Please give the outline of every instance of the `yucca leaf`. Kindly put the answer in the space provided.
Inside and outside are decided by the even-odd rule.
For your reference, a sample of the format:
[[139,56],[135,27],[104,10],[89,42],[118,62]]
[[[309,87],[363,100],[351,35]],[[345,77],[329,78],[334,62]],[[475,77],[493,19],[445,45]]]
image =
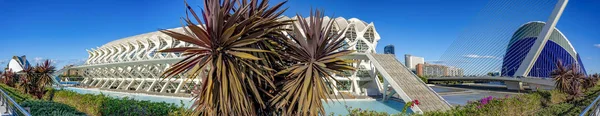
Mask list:
[[251,54],[246,53],[242,52],[228,51],[226,51],[226,53],[236,56],[240,58],[246,59],[257,60],[261,60],[261,58],[259,58]]

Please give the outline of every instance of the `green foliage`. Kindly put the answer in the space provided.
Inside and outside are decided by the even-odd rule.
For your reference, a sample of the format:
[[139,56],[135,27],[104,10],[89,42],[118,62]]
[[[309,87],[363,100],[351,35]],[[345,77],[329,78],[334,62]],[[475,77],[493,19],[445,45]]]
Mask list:
[[27,100],[29,99],[33,99],[34,97],[32,95],[26,94],[21,93],[21,91],[15,88],[11,87],[7,86],[9,85],[4,84],[0,84],[0,88],[6,92],[10,97],[18,103],[22,103],[22,102]]
[[74,108],[70,106],[63,104],[49,101],[33,100],[29,100],[19,104],[23,107],[29,107],[30,109],[30,114],[33,116],[84,116],[87,114],[78,111]]
[[178,109],[178,110],[173,111],[169,113],[169,116],[186,116],[199,115],[196,113],[192,110],[187,108],[185,108],[185,106],[182,100],[180,100],[180,105]]
[[443,116],[444,115],[490,115],[488,114],[501,115],[511,116],[518,115],[533,115],[537,109],[541,109],[542,100],[542,95],[535,93],[531,93],[533,94],[518,95],[511,98],[493,98],[486,102],[483,102],[485,98],[479,101],[471,102],[464,106],[460,106],[456,107],[451,110],[443,112],[441,111],[425,112],[425,115]]
[[445,116],[450,115],[487,115],[491,114],[498,115],[505,115],[509,116],[516,115],[540,115],[544,116],[559,115],[577,115],[599,95],[600,95],[600,86],[593,86],[595,87],[589,88],[585,91],[583,96],[569,101],[570,95],[557,90],[547,91],[538,91],[533,93],[520,95],[509,98],[501,99],[493,99],[487,104],[482,106],[480,101],[468,103],[466,106],[459,106],[445,112],[437,111],[431,112],[427,112],[423,115]]
[[65,90],[55,91],[54,101],[61,103],[67,104],[71,106],[75,107],[79,110],[87,113],[87,114],[99,116],[102,115],[155,115],[160,116],[169,115],[170,112],[179,111],[186,111],[182,109],[184,107],[178,107],[174,104],[164,103],[166,102],[160,102],[140,101],[129,98],[124,98],[118,99],[103,95],[84,94],[80,94],[72,91]]
[[418,76],[424,83],[428,83],[428,77],[426,76]]

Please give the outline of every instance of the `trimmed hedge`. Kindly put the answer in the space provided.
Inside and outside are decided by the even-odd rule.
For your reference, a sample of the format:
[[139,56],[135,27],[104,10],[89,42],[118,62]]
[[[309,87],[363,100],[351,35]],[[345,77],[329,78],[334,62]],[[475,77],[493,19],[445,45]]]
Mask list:
[[74,108],[70,106],[63,104],[49,101],[33,100],[27,100],[29,101],[25,101],[20,105],[23,107],[29,107],[30,109],[30,114],[33,116],[84,116],[87,114],[78,111]]
[[170,112],[180,111],[182,107],[177,107],[175,104],[162,102],[140,101],[129,98],[121,98],[123,99],[113,98],[105,95],[81,94],[68,90],[61,90],[55,92],[53,101],[66,104],[75,107],[80,111],[82,111],[90,115],[98,116],[109,115],[143,115],[164,116],[169,115]]

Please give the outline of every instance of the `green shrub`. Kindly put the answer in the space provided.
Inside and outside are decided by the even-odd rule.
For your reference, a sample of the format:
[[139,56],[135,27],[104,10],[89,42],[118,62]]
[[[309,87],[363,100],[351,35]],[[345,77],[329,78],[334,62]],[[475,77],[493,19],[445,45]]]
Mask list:
[[23,103],[21,102],[31,99],[35,98],[32,95],[21,93],[21,91],[15,88],[11,87],[8,86],[4,84],[0,84],[0,88],[6,92],[13,100],[18,103]]
[[20,105],[23,107],[29,107],[30,109],[30,114],[33,116],[84,116],[87,114],[78,111],[74,108],[70,106],[63,104],[49,101],[33,100],[27,100],[29,101],[25,101]]
[[155,115],[162,116],[169,115],[170,112],[179,111],[181,107],[177,107],[175,104],[162,102],[140,101],[129,98],[121,98],[123,99],[113,98],[105,95],[81,94],[72,91],[64,90],[55,91],[54,97],[54,101],[70,105],[75,107],[79,110],[85,112],[90,115],[94,115],[98,116],[103,115]]
[[424,83],[428,83],[428,77],[426,76],[418,76]]

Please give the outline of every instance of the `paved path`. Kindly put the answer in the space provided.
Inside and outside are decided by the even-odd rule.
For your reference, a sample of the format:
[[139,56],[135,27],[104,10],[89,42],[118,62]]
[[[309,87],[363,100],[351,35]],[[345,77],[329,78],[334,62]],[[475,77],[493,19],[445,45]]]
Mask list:
[[4,106],[0,106],[0,112],[1,116],[6,116],[10,114],[6,112],[7,110],[6,109],[6,105],[2,105]]
[[387,54],[368,54],[367,56],[373,63],[377,69],[389,83],[393,88],[400,96],[403,100],[408,101],[417,99],[421,104],[417,106],[424,112],[431,111],[443,111],[451,109],[451,105],[447,102],[439,95],[429,87],[415,75],[411,72],[401,63],[395,58],[395,55]]

